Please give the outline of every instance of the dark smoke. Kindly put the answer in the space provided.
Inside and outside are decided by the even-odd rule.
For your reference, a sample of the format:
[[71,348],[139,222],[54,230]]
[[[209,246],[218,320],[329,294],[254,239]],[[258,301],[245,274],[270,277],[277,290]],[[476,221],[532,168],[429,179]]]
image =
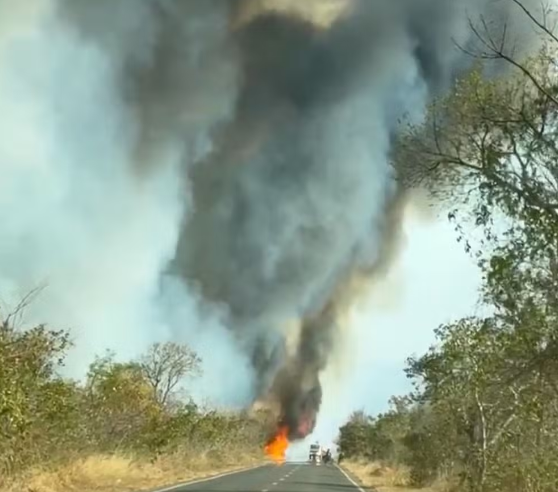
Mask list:
[[403,213],[409,197],[406,191],[400,188],[387,204],[385,220],[380,234],[382,238],[377,261],[369,266],[361,266],[349,272],[349,276],[339,281],[327,304],[315,315],[305,317],[302,324],[298,348],[295,358],[289,361],[277,375],[271,391],[281,403],[282,412],[279,420],[281,425],[286,425],[290,432],[289,437],[292,441],[303,438],[314,428],[322,399],[322,390],[319,378],[320,372],[326,369],[329,357],[341,340],[343,324],[340,318],[346,312],[359,294],[359,288],[373,281],[378,282],[386,275],[393,260],[398,253],[402,234]]
[[[511,2],[447,0],[365,1],[351,3],[352,10],[325,32],[302,20],[279,13],[262,14],[230,36],[239,50],[242,79],[234,121],[217,136],[217,149],[191,173],[196,211],[182,231],[173,272],[197,281],[205,297],[230,307],[231,326],[249,350],[259,378],[258,394],[270,390],[281,403],[281,422],[288,425],[293,439],[302,437],[313,428],[321,400],[319,373],[324,369],[341,333],[337,315],[348,307],[336,299],[355,272],[373,278],[388,261],[395,246],[401,218],[401,202],[388,164],[389,143],[402,117],[419,118],[429,97],[447,89],[474,61],[455,46],[473,49],[475,44],[468,22],[481,14],[493,21],[509,18]],[[281,336],[277,336],[281,322],[294,317],[303,319],[297,353],[287,359]],[[351,216],[359,218],[356,228],[344,229]],[[351,165],[366,153],[364,167]],[[340,134],[349,141],[335,141]],[[356,194],[363,201],[350,201]]]
[[[0,238],[0,282],[19,285],[57,267],[57,281],[48,305],[60,307],[49,320],[100,331],[100,343],[121,330],[120,346],[140,338],[158,338],[163,330],[179,338],[187,323],[207,329],[196,317],[157,325],[153,313],[166,306],[168,278],[199,294],[205,305],[223,307],[226,335],[233,334],[236,353],[247,354],[255,376],[254,398],[267,397],[280,402],[280,423],[288,425],[291,439],[303,438],[315,426],[322,395],[319,378],[344,334],[342,319],[364,282],[378,281],[397,252],[402,213],[407,196],[389,162],[390,148],[402,120],[420,121],[430,98],[450,88],[455,78],[467,71],[474,60],[456,47],[476,48],[469,24],[481,15],[500,29],[506,22],[508,40],[526,48],[532,35],[522,14],[512,0],[354,0],[331,26],[324,29],[285,12],[263,12],[242,25],[236,21],[248,3],[241,0],[30,0],[28,9],[11,10],[0,0],[3,22],[0,34],[0,114],[16,113],[18,125],[4,123],[0,138],[0,164],[3,176],[1,220],[13,237],[26,238],[24,249]],[[295,351],[288,350],[284,327],[295,319],[301,329]],[[28,90],[42,105],[37,115],[18,102]],[[18,157],[37,165],[37,173],[20,174]],[[42,211],[53,220],[67,250],[61,250]],[[33,64],[33,72],[21,71],[20,59]],[[215,349],[229,342],[213,337]],[[9,133],[30,128],[31,136]],[[186,294],[179,301],[194,303]]]

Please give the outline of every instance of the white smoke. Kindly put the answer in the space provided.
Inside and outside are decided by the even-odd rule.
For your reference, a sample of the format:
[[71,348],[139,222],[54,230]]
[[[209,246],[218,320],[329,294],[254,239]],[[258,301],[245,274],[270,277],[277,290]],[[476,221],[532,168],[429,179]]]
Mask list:
[[133,339],[140,346],[151,337],[150,331],[137,329],[142,323],[160,270],[172,250],[180,205],[169,169],[148,183],[134,183],[129,176],[130,160],[139,129],[118,94],[117,75],[109,57],[98,47],[85,42],[58,20],[53,3],[35,2],[37,10],[30,16],[0,34],[0,221],[3,225],[0,252],[0,292],[19,295],[41,282],[49,284],[28,316],[53,324],[76,328],[79,332],[77,351],[88,355],[109,345],[125,349]]
[[[153,108],[126,92],[129,64],[136,64],[139,72],[150,69],[156,60],[157,17],[148,2],[64,2],[29,0],[15,8],[11,1],[0,2],[0,224],[0,292],[6,305],[14,305],[17,299],[38,285],[47,285],[26,313],[26,322],[47,322],[55,328],[70,328],[77,345],[69,360],[69,372],[74,375],[82,374],[93,355],[110,348],[123,357],[135,356],[151,342],[173,337],[180,331],[191,335],[197,330],[219,340],[220,366],[215,364],[215,347],[206,341],[201,356],[210,355],[208,374],[217,366],[224,374],[240,362],[213,317],[201,316],[194,297],[183,288],[180,299],[161,295],[161,274],[174,253],[179,227],[188,208],[188,188],[183,166],[208,150],[208,131],[213,124],[227,117],[234,102],[235,70],[227,58],[220,65],[213,53],[226,34],[227,9],[210,2],[188,2],[190,6],[165,5],[161,8],[181,9],[183,24],[172,41],[188,41],[172,61],[177,88],[156,96],[158,102]],[[177,101],[179,84],[197,84]],[[210,99],[212,103],[200,112],[196,106]],[[157,134],[168,123],[172,132]],[[149,152],[144,152],[146,138],[151,138]],[[76,17],[71,23],[62,14]],[[138,159],[147,169],[138,170]],[[149,99],[148,89],[139,95]],[[242,373],[238,381],[250,381]],[[208,324],[208,331],[200,330],[202,324]],[[219,56],[227,57],[226,48]]]

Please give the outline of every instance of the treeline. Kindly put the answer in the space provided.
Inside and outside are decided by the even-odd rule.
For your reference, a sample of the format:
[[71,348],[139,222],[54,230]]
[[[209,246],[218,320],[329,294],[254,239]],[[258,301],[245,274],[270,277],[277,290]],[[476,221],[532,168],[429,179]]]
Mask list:
[[445,99],[435,102],[424,126],[411,128],[398,143],[395,159],[402,178],[416,180],[436,190],[439,197],[455,204],[450,215],[467,250],[476,257],[484,275],[481,299],[489,316],[463,319],[436,329],[436,343],[428,353],[408,359],[406,372],[416,385],[413,394],[393,400],[390,412],[373,417],[358,413],[341,429],[340,446],[344,455],[408,466],[415,484],[428,484],[443,479],[457,490],[492,492],[552,492],[558,490],[558,242],[558,88],[556,66],[557,36],[519,1],[513,0],[543,35],[544,46],[535,58],[527,60],[514,59],[514,49],[485,25],[475,30],[483,50],[478,59],[496,61],[512,70],[502,77],[486,79],[482,64]]
[[19,330],[14,327],[12,316],[6,316],[0,327],[0,477],[4,479],[22,472],[33,465],[56,465],[91,455],[120,453],[149,460],[163,454],[182,453],[185,458],[202,454],[219,456],[225,453],[259,454],[264,437],[264,418],[243,413],[229,414],[203,410],[179,391],[184,380],[199,373],[202,361],[188,347],[173,343],[155,344],[139,359],[128,362],[117,362],[111,354],[98,358],[90,365],[86,380],[82,384],[60,377],[59,371],[70,345],[67,333],[39,326],[29,330]]
[[470,318],[437,329],[437,346],[423,356],[409,360],[407,373],[417,384],[417,390],[410,395],[392,399],[390,411],[373,417],[358,411],[340,430],[339,447],[345,458],[362,458],[392,466],[409,468],[411,481],[417,488],[443,482],[449,490],[468,491],[522,491],[550,492],[558,490],[558,374],[556,370],[557,359],[548,350],[547,339],[531,325],[516,328],[499,325],[495,318],[479,319]]

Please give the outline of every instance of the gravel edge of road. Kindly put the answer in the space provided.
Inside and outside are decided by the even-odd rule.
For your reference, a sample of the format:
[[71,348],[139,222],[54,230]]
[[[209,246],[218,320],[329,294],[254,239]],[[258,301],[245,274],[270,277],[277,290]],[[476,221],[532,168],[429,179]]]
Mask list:
[[351,481],[360,492],[377,492],[377,489],[365,485],[361,479],[356,475],[341,465],[342,464],[335,463],[335,466]]

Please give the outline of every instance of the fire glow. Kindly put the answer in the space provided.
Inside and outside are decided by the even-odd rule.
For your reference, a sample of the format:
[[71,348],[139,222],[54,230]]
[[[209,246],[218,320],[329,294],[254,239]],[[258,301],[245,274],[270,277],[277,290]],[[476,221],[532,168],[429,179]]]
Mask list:
[[288,435],[289,431],[287,426],[283,426],[278,429],[276,434],[269,440],[264,449],[267,456],[278,464],[284,463],[285,459],[285,454],[289,444]]

